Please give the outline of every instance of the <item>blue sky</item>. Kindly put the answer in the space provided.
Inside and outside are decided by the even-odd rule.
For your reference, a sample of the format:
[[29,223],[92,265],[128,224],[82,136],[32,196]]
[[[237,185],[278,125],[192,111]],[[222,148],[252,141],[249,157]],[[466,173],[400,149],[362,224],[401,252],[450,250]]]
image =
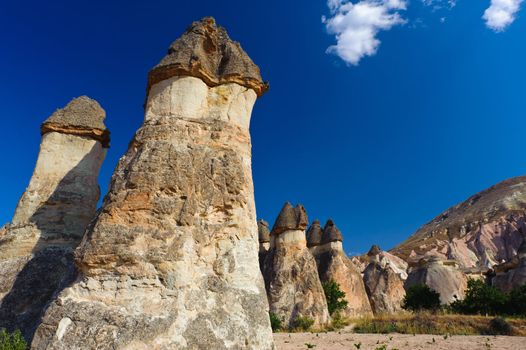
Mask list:
[[[526,125],[526,14],[519,8],[506,18],[515,0],[494,0],[490,15],[483,18],[492,1],[457,0],[454,5],[446,0],[390,0],[341,2],[336,0],[240,1],[91,1],[4,1],[0,6],[0,35],[2,46],[0,58],[2,122],[0,183],[4,186],[0,200],[0,222],[9,222],[17,202],[28,183],[36,160],[40,140],[39,125],[57,108],[64,106],[71,98],[85,94],[98,100],[107,112],[107,124],[112,133],[112,146],[101,172],[100,183],[104,194],[117,161],[142,121],[147,71],[161,59],[169,46],[193,20],[212,15],[238,41],[260,67],[264,78],[270,81],[271,90],[256,103],[252,119],[253,167],[258,215],[272,223],[285,201],[304,204],[311,219],[332,217],[343,232],[347,252],[365,252],[373,242],[390,249],[446,208],[489,186],[507,178],[524,174],[524,132]],[[356,12],[365,5],[381,6],[374,11]],[[330,21],[340,16],[346,17],[331,26]]]

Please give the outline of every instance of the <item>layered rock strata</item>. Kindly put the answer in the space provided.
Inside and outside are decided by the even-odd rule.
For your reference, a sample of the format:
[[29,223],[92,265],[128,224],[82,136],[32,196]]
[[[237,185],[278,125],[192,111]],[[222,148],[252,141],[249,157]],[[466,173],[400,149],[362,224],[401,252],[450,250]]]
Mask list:
[[76,277],[76,271],[74,267],[72,251],[80,242],[88,225],[95,215],[100,193],[98,182],[98,174],[109,145],[109,133],[104,124],[105,112],[97,102],[85,96],[73,100],[65,107],[54,112],[41,126],[42,137],[38,159],[29,185],[19,201],[12,222],[4,228],[4,234],[0,236],[0,328],[6,328],[11,331],[20,328],[27,339],[31,339],[42,313],[55,294]]
[[395,313],[402,310],[401,306],[406,293],[404,287],[404,274],[398,271],[398,268],[394,267],[389,260],[381,258],[382,250],[378,247],[373,247],[368,254],[370,261],[364,271],[363,277],[365,286],[371,305],[374,315]]
[[264,276],[270,308],[270,312],[278,316],[283,322],[285,326],[294,327],[297,317],[308,317],[314,320],[314,327],[326,325],[330,319],[323,289],[319,278],[315,259],[307,247],[305,232],[308,224],[308,219],[304,208],[300,205],[293,207],[290,203],[286,203],[278,216],[271,232],[271,249],[268,253],[264,265]]
[[341,311],[342,315],[347,317],[366,316],[372,316],[372,311],[361,274],[344,252],[342,244],[343,238],[340,231],[332,220],[328,220],[324,228],[320,240],[317,239],[318,235],[318,229],[316,224],[309,228],[310,236],[308,234],[310,250],[317,262],[318,271],[321,282],[328,282],[332,280],[339,284],[340,288],[345,294],[345,298],[348,304],[345,310]]
[[431,289],[439,293],[441,303],[446,305],[456,300],[464,298],[467,287],[467,276],[458,268],[458,264],[454,261],[444,261],[434,257],[426,259],[422,259],[418,266],[411,268],[405,284],[406,289],[417,284],[425,284]]
[[526,176],[520,176],[502,182],[474,195],[465,201],[449,209],[421,228],[407,240],[390,252],[415,265],[423,258],[435,256],[442,260],[456,260],[461,268],[488,268],[501,262],[511,260],[516,254],[522,239],[520,229],[526,230]]
[[249,126],[252,109],[258,95],[267,86],[261,79],[258,69],[238,44],[231,41],[224,29],[216,25],[214,19],[207,18],[192,24],[182,37],[175,42],[162,62],[150,72],[144,123],[135,136],[113,175],[110,188],[96,221],[88,231],[85,239],[77,251],[76,262],[82,274],[77,281],[61,293],[45,314],[31,346],[37,349],[273,349],[273,343],[263,280],[258,265],[258,237],[251,167],[251,145]]

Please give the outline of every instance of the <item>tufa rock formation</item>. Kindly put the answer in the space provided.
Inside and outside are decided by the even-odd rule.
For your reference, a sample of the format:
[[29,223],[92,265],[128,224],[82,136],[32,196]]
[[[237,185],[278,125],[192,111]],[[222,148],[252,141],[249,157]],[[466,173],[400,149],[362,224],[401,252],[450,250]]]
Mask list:
[[38,159],[30,183],[18,204],[11,224],[6,226],[0,236],[0,327],[10,330],[21,329],[26,339],[31,339],[42,314],[54,295],[75,278],[76,272],[74,267],[72,251],[80,242],[88,225],[95,215],[100,193],[98,182],[98,174],[109,145],[109,133],[104,124],[105,112],[97,102],[85,96],[73,100],[64,108],[58,110],[49,117],[41,127],[42,137]]
[[318,227],[314,224],[309,228],[310,236],[310,250],[317,262],[319,277],[322,282],[326,282],[333,280],[339,284],[340,288],[346,295],[345,297],[348,303],[347,308],[343,310],[342,315],[347,317],[366,316],[372,316],[372,311],[361,274],[343,251],[342,243],[343,239],[340,231],[336,226],[333,221],[329,219],[324,228],[321,239],[318,239]]
[[516,287],[526,284],[526,236],[524,236],[522,244],[519,248],[516,256],[511,261],[494,266],[494,275],[491,281],[492,284],[504,292],[509,292]]
[[526,176],[520,176],[502,182],[471,197],[467,200],[449,209],[421,228],[406,241],[390,252],[413,264],[417,264],[422,257],[436,256],[443,260],[456,260],[461,268],[490,267],[504,260],[511,260],[516,254],[521,241],[520,229],[526,229]]
[[259,258],[260,268],[263,272],[263,265],[267,254],[270,248],[270,233],[269,224],[264,220],[259,220],[258,223],[259,248]]
[[268,253],[264,263],[263,271],[271,313],[275,314],[283,321],[285,326],[294,327],[294,322],[299,316],[312,318],[315,322],[314,326],[323,326],[329,322],[329,317],[325,295],[318,275],[316,261],[308,249],[305,234],[305,230],[308,224],[308,219],[304,208],[301,204],[294,208],[290,203],[286,203],[280,213],[271,232],[271,249]]
[[321,227],[319,220],[315,219],[311,225],[308,229],[306,235],[307,243],[307,247],[310,248],[318,246],[321,244],[323,230]]
[[77,251],[76,262],[81,274],[77,281],[62,292],[46,312],[32,345],[33,349],[273,349],[273,342],[263,281],[258,264],[258,239],[251,166],[251,145],[249,126],[252,108],[257,98],[268,86],[260,78],[259,70],[237,43],[232,42],[225,31],[209,17],[192,24],[180,39],[173,43],[166,57],[150,72],[144,123],[131,142],[128,151],[121,159],[112,178],[111,185],[97,218]]
[[405,296],[404,282],[403,279],[404,276],[394,264],[391,264],[390,260],[381,257],[384,252],[377,246],[373,246],[368,254],[370,262],[367,266],[364,271],[363,277],[367,294],[368,294],[372,309],[375,315],[384,314],[395,313],[402,310],[401,305]]
[[421,261],[418,266],[411,268],[405,285],[406,289],[417,284],[425,284],[430,288],[440,294],[440,300],[442,304],[449,304],[455,300],[464,298],[467,287],[467,277],[463,272],[459,270],[458,266],[455,261],[445,261],[441,260],[436,257],[431,257]]

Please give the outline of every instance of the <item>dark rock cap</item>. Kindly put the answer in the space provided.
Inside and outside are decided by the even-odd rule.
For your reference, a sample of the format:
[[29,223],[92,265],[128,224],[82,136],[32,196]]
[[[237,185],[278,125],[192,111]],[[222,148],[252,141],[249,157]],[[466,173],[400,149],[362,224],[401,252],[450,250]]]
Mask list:
[[272,230],[271,234],[276,235],[280,234],[288,230],[305,230],[308,225],[308,219],[306,211],[303,205],[299,204],[295,207],[292,206],[291,203],[287,202],[282,209],[276,220]]
[[319,220],[314,220],[312,224],[307,231],[307,245],[310,249],[310,247],[318,246],[321,244],[322,236],[322,229]]
[[343,238],[341,232],[334,223],[332,219],[329,219],[326,223],[324,228],[323,231],[322,240],[322,244],[339,241],[342,242]]
[[264,220],[259,220],[258,222],[258,226],[259,242],[262,243],[266,243],[270,242],[270,236],[269,223]]
[[89,137],[101,142],[105,148],[109,147],[110,138],[110,134],[104,123],[106,115],[104,110],[98,102],[86,96],[82,96],[74,99],[67,104],[64,108],[56,110],[41,126],[41,134],[43,135],[49,132],[56,132],[81,136]]
[[381,248],[377,245],[373,245],[370,249],[368,253],[367,252],[367,256],[375,256],[381,253]]
[[209,86],[215,86],[228,83],[235,83],[254,90],[259,97],[269,89],[268,83],[263,81],[259,69],[241,47],[239,43],[231,40],[225,29],[217,25],[214,18],[206,17],[199,21],[194,22],[179,39],[172,43],[166,56],[148,74],[148,92],[152,85],[175,76],[192,76],[200,78]]

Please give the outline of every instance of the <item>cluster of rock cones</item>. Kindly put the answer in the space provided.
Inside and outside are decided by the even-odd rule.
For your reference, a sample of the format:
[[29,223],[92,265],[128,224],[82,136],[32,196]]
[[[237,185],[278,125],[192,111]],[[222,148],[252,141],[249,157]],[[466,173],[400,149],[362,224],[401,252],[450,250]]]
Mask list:
[[462,296],[468,277],[489,275],[492,282],[505,290],[526,282],[526,242],[523,237],[526,202],[526,178],[517,178],[498,185],[447,211],[390,253],[373,246],[367,256],[348,258],[342,249],[343,236],[331,219],[322,228],[318,220],[310,225],[304,207],[285,204],[271,230],[265,221],[257,223],[251,167],[250,119],[255,100],[269,89],[254,62],[211,17],[193,23],[149,74],[144,123],[133,138],[125,155],[120,159],[101,208],[97,210],[99,197],[98,174],[110,144],[110,134],[104,124],[105,112],[97,102],[83,95],[51,115],[41,126],[42,140],[38,159],[30,184],[18,203],[12,222],[0,229],[0,329],[21,330],[33,349],[274,349],[269,311],[292,327],[299,316],[312,318],[317,326],[328,325],[330,317],[322,284],[333,279],[345,293],[348,304],[343,316],[366,316],[399,311],[407,286],[423,282],[440,292],[444,304]]

